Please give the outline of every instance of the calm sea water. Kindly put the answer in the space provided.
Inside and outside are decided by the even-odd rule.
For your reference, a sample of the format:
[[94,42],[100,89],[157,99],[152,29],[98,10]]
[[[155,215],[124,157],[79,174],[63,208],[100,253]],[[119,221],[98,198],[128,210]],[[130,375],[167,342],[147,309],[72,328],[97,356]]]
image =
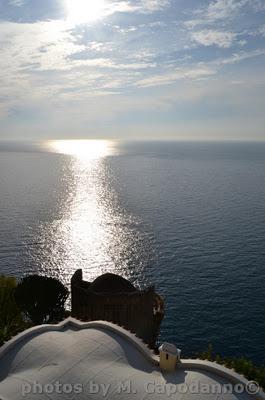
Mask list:
[[72,273],[82,267],[85,279],[90,280],[107,271],[121,274],[140,287],[154,284],[166,301],[166,314],[161,331],[161,339],[177,344],[186,356],[206,348],[210,342],[216,351],[226,355],[244,355],[259,363],[265,362],[265,182],[265,143],[206,143],[156,142],[128,143],[99,141],[61,142],[24,144],[5,142],[0,143],[0,273],[21,277],[36,272],[60,278],[68,286]]

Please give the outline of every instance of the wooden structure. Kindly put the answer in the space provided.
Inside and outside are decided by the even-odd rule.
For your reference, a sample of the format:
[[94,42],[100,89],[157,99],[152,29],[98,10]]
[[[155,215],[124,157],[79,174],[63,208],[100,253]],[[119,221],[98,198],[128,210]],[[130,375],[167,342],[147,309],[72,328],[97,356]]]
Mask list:
[[71,315],[77,319],[85,321],[102,320],[109,321],[121,326],[134,333],[152,348],[154,348],[159,331],[160,325],[164,315],[164,301],[155,291],[153,286],[145,290],[138,290],[127,280],[117,275],[108,273],[100,276],[91,283],[83,280],[82,275],[82,269],[75,272],[71,280],[71,296],[72,308]]

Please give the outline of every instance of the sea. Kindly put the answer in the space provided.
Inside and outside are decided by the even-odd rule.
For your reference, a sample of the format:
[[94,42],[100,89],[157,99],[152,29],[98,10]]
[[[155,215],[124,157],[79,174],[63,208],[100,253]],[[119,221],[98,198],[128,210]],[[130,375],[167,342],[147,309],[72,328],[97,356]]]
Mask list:
[[183,357],[188,357],[205,350],[211,344],[214,352],[226,356],[244,356],[259,364],[265,364],[265,143],[249,142],[117,141],[113,140],[53,140],[41,142],[0,141],[0,273],[20,278],[34,273],[58,278],[69,287],[71,276],[78,269],[82,268],[84,279],[91,281],[104,272],[117,273],[130,280],[136,287],[145,288],[152,284],[165,301],[165,317],[162,324],[159,340],[173,343],[182,350]]

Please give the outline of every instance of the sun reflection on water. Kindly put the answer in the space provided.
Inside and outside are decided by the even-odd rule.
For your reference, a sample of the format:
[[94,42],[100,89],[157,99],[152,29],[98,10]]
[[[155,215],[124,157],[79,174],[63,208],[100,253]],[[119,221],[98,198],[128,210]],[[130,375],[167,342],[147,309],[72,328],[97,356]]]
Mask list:
[[[110,217],[111,205],[109,204],[112,200],[108,194],[105,199],[106,189],[103,184],[106,179],[106,172],[104,168],[104,158],[111,153],[110,147],[110,142],[97,140],[62,140],[50,142],[50,145],[55,152],[71,156],[71,170],[73,178],[69,192],[68,204],[66,208],[64,216],[59,227],[58,234],[63,240],[63,247],[64,261],[62,265],[63,271],[74,270],[81,267],[84,271],[85,275],[94,276],[98,276],[107,265],[109,270],[114,268],[113,262],[106,249],[108,242],[106,227],[107,221]],[[61,248],[61,239],[57,242]]]
[[136,275],[140,274],[142,263],[142,256],[145,252],[143,239],[139,233],[138,228],[139,221],[120,206],[116,191],[113,186],[113,176],[106,158],[116,153],[114,142],[103,140],[76,140],[62,141],[49,141],[48,146],[52,152],[61,154],[66,170],[62,177],[66,181],[67,193],[64,197],[60,208],[61,216],[45,226],[41,227],[42,242],[46,244],[40,255],[43,260],[42,272],[59,276],[66,283],[70,281],[70,277],[76,269],[82,268],[85,279],[92,279],[104,272],[110,272],[119,273],[137,283]]
[[106,140],[56,140],[48,142],[48,147],[55,152],[74,156],[79,159],[86,160],[91,160],[100,159],[106,156],[111,154],[111,142]]

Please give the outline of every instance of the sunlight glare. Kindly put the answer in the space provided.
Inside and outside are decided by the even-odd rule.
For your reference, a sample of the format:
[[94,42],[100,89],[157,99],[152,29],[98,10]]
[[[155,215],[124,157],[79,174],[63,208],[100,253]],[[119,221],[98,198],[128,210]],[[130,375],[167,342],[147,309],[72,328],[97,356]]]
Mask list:
[[57,140],[49,142],[49,146],[52,151],[63,154],[71,155],[77,157],[75,158],[92,160],[101,158],[109,154],[109,148],[110,146],[109,141],[105,140]]
[[79,24],[94,22],[99,19],[103,17],[106,9],[106,0],[66,0],[67,19],[70,23]]

